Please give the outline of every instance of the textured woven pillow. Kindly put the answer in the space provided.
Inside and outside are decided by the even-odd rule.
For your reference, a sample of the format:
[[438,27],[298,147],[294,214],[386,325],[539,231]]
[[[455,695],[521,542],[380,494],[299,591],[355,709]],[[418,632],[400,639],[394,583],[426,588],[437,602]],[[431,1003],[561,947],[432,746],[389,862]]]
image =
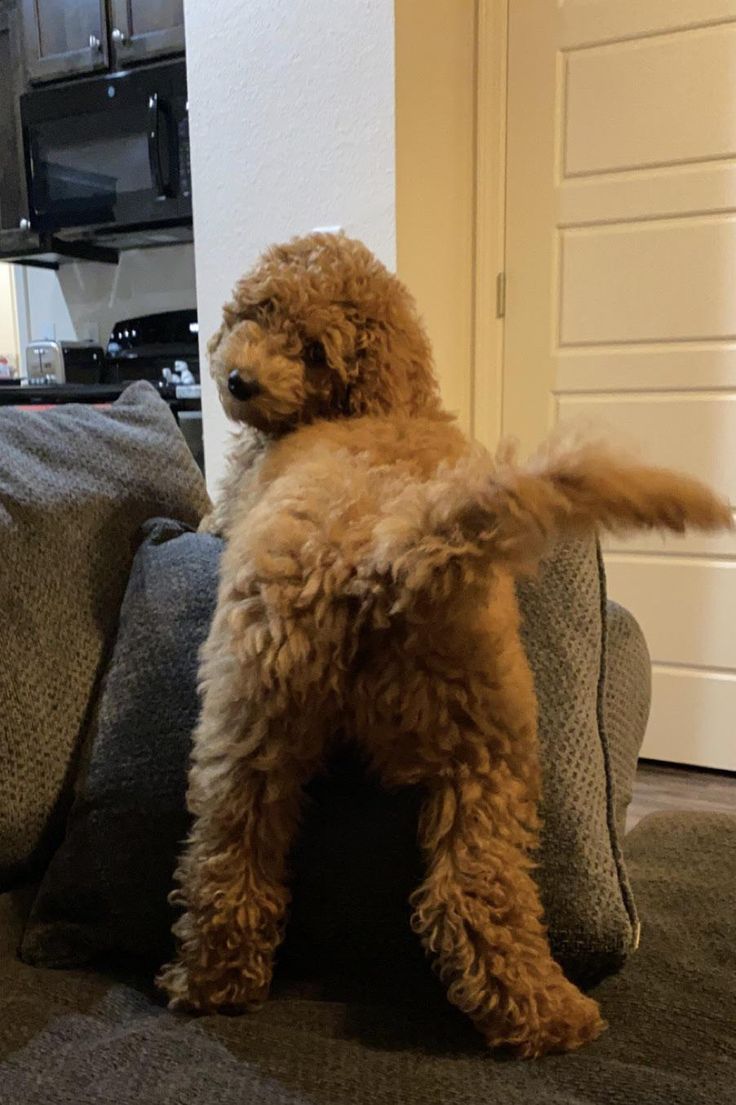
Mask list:
[[[606,602],[605,573],[596,542],[560,543],[545,560],[536,579],[521,584],[518,590],[523,619],[523,641],[534,676],[539,706],[539,732],[543,786],[543,829],[538,877],[549,925],[553,952],[566,971],[582,982],[590,982],[618,968],[638,941],[638,920],[619,841],[648,714],[649,694],[649,658],[639,626],[624,610]],[[621,705],[627,695],[632,704],[645,702],[637,712]],[[609,610],[615,635],[608,633]],[[617,736],[613,753],[611,737]]]
[[651,695],[651,666],[649,653],[644,636],[638,624],[625,608],[609,600],[606,609],[605,663],[606,675],[603,690],[603,718],[604,734],[607,738],[612,776],[615,823],[619,842],[624,839],[627,811],[630,803],[642,737],[645,731],[649,715]]
[[[197,712],[196,680],[197,652],[207,632],[215,600],[220,540],[161,522],[154,525],[136,557],[121,614],[120,629],[103,690],[88,765],[81,777],[65,840],[45,875],[24,935],[22,953],[28,962],[54,966],[82,963],[114,950],[161,961],[168,955],[171,917],[166,901],[175,859],[188,827],[184,807],[188,750]],[[560,548],[522,595],[528,643],[539,686],[546,823],[539,873],[555,950],[570,973],[588,981],[620,965],[633,941],[633,906],[617,843],[607,739],[603,731],[607,700],[647,682],[647,670],[618,661],[628,683],[619,692],[602,677],[604,592],[594,543]],[[294,903],[282,959],[292,972],[346,975],[358,965],[363,976],[381,969],[392,955],[421,954],[408,928],[406,899],[421,875],[415,837],[419,795],[411,791],[385,793],[364,777],[359,763],[347,756],[314,782],[293,864]],[[645,718],[617,726],[616,740],[628,750],[618,761],[633,770]]]
[[142,522],[162,512],[195,524],[208,503],[202,478],[169,409],[148,383],[133,384],[108,410],[70,404],[45,413],[0,409],[0,856],[0,887],[9,886],[42,862],[62,831],[71,779],[94,688],[112,638]]

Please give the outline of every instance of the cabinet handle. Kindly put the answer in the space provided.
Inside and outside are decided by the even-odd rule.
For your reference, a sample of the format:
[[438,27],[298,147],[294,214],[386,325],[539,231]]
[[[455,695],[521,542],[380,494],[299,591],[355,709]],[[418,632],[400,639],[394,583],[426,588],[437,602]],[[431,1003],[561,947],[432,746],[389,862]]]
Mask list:
[[129,38],[123,31],[118,28],[114,28],[111,33],[112,40],[119,46],[126,46],[129,42]]
[[99,38],[94,34],[90,34],[89,39],[89,47],[91,51],[96,52],[101,51],[101,42]]

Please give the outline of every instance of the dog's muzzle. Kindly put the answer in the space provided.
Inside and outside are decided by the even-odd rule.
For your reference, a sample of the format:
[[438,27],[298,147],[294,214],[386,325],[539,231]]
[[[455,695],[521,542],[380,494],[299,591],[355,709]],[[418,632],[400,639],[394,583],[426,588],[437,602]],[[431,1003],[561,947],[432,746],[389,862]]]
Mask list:
[[251,400],[261,393],[261,387],[257,382],[244,379],[236,369],[229,373],[227,386],[230,393],[237,399],[243,401]]

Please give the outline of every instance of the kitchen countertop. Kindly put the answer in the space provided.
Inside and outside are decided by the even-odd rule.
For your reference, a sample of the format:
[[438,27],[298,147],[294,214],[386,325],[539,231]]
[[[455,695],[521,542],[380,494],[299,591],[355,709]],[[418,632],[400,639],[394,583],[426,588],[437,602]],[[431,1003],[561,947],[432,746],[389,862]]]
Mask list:
[[118,398],[127,384],[95,385],[33,385],[5,384],[0,387],[0,406],[37,405],[54,405],[73,402],[102,403],[111,402]]
[[[128,385],[128,382],[109,384],[68,384],[34,385],[6,384],[0,385],[0,406],[48,406],[75,402],[90,403],[109,403],[118,398]],[[179,390],[175,386],[167,385],[158,388],[163,398],[183,410],[197,410],[201,408],[199,385],[182,386]]]

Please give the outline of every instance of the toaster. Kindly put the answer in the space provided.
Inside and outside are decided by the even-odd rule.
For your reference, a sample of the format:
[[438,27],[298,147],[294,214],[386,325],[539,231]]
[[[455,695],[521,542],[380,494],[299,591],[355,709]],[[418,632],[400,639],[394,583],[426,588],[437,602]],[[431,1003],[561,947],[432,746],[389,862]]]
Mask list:
[[101,346],[89,341],[62,341],[45,339],[32,342],[26,347],[26,362],[28,379],[33,382],[42,380],[47,383],[65,384],[96,384],[102,381],[105,355]]

